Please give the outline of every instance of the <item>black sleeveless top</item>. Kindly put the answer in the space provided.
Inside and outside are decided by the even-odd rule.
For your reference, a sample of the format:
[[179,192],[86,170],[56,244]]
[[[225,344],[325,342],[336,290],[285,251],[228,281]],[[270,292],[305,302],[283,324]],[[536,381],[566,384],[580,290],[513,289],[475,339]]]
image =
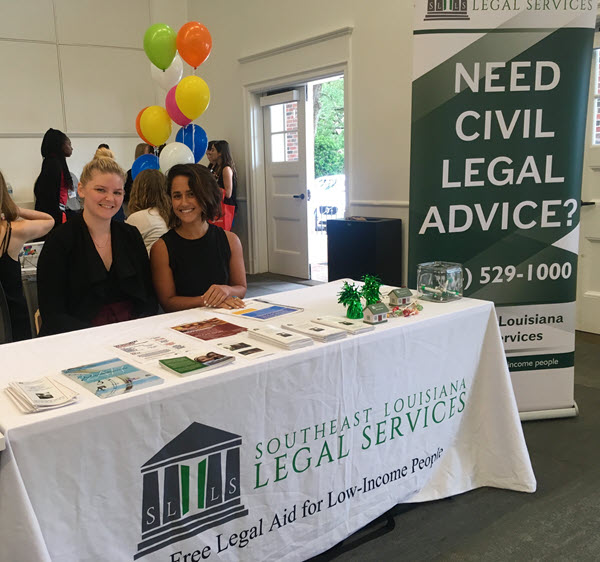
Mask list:
[[162,236],[167,248],[169,256],[169,265],[172,271],[176,289],[177,296],[199,296],[205,293],[212,284],[229,284],[229,267],[231,252],[227,236],[222,228],[209,224],[208,230],[202,238],[191,240],[181,237],[174,229],[170,230]]
[[[223,203],[230,205],[235,206],[237,211],[237,202],[236,198],[237,188],[237,179],[236,174],[233,174],[232,183],[232,196],[228,198],[224,196]],[[225,189],[222,170],[217,178],[217,183],[220,188]]]
[[10,316],[12,331],[12,337],[13,341],[18,341],[31,338],[31,331],[27,304],[24,296],[21,275],[21,269],[19,261],[13,260],[8,254],[8,248],[11,237],[11,222],[8,221],[4,238],[0,243],[0,281],[6,297]]

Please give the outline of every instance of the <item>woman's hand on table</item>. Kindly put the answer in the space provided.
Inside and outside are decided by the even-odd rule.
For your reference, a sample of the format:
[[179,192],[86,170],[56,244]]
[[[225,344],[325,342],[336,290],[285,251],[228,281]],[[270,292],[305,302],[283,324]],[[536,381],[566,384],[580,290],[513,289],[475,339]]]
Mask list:
[[237,309],[244,308],[245,304],[243,300],[236,296],[232,296],[227,298],[220,306],[221,308],[232,309]]
[[232,290],[230,286],[226,285],[215,285],[210,286],[209,288],[203,296],[204,302],[204,306],[211,307],[236,308],[241,308],[245,306],[242,300],[237,297],[230,294]]

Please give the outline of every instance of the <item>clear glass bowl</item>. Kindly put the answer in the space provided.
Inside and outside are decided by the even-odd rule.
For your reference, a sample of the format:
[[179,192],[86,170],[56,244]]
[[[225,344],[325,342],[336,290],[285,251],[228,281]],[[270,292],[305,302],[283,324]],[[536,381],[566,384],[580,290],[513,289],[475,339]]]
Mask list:
[[461,264],[441,261],[436,261],[419,264],[417,268],[417,284],[418,298],[428,301],[435,302],[444,302],[461,299],[463,291],[463,269]]

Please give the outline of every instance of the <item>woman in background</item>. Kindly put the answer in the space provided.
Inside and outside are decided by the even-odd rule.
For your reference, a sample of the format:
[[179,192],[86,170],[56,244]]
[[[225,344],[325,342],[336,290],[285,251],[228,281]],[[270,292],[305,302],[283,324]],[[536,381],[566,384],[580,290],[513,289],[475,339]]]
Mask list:
[[[127,172],[126,182],[124,187],[125,189],[125,194],[124,201],[126,208],[129,201],[130,195],[132,189],[133,183],[132,171],[130,168]],[[135,152],[134,161],[144,154],[153,154],[154,150],[152,146],[146,143],[139,143],[136,147]]]
[[45,244],[40,256],[37,269],[39,303],[42,322],[41,335],[54,334],[127,320],[155,314],[157,309],[156,298],[153,289],[147,252],[139,231],[132,226],[112,220],[123,201],[125,173],[112,158],[96,158],[84,167],[78,187],[79,195],[85,199],[84,212],[54,231]]
[[54,219],[47,213],[17,207],[10,197],[3,175],[0,172],[0,282],[5,294],[9,310],[12,332],[12,341],[18,341],[32,337],[27,305],[23,292],[19,254],[24,243],[46,235],[54,225]]
[[246,278],[241,243],[236,235],[207,222],[220,214],[221,192],[212,173],[203,166],[195,164],[174,165],[168,172],[167,185],[174,213],[170,222],[171,229],[154,244],[151,251],[151,263],[154,285],[162,308],[168,312],[206,306],[210,307],[239,308],[245,306],[241,299],[246,294]]
[[114,160],[116,159],[113,151],[105,145],[106,146],[101,145],[96,151],[94,155],[94,158],[110,158]]
[[43,159],[41,171],[35,183],[34,189],[35,201],[35,210],[48,214],[54,219],[56,228],[66,221],[66,207],[69,190],[73,189],[71,176],[65,159],[72,155],[73,150],[70,139],[61,131],[51,128],[45,133],[41,147],[41,152]]
[[144,241],[148,254],[152,246],[163,234],[167,232],[171,209],[171,203],[166,191],[166,179],[163,173],[158,170],[143,170],[136,177],[133,184],[128,208],[129,216],[125,222],[136,227],[140,232]]
[[215,176],[219,187],[223,190],[222,210],[223,218],[223,227],[226,231],[231,229],[237,206],[236,198],[237,190],[237,173],[228,142],[223,140],[218,140],[209,142],[206,154],[209,161],[209,168]]

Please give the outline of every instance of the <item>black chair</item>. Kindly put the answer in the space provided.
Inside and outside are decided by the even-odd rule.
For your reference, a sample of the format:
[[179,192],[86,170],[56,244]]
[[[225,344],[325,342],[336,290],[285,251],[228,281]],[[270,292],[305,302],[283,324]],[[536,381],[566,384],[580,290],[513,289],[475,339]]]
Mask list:
[[9,311],[7,302],[5,294],[0,282],[0,344],[12,342],[12,331]]

